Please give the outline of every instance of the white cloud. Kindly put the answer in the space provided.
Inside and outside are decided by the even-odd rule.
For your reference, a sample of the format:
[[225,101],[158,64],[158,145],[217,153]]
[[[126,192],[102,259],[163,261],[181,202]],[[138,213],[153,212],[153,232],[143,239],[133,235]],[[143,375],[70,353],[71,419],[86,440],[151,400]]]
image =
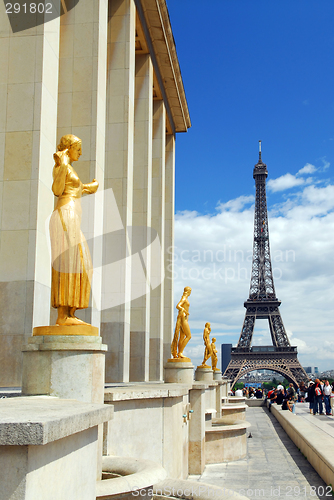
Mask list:
[[268,189],[274,192],[282,191],[297,186],[299,186],[305,183],[305,181],[303,178],[299,178],[294,175],[287,173],[275,179],[269,179],[267,183]]
[[241,196],[233,200],[229,200],[228,202],[224,203],[219,202],[217,206],[217,210],[224,211],[238,212],[242,209],[247,205],[254,202],[255,197],[252,195],[248,196]]
[[[334,368],[334,342],[329,341],[333,335],[334,257],[334,185],[323,187],[302,184],[300,190],[294,196],[275,206],[269,213],[269,224],[272,262],[277,296],[283,302],[280,308],[283,321],[293,344],[297,346],[302,366],[317,365],[322,369]],[[248,298],[252,255],[254,207],[249,205],[253,200],[253,196],[244,196],[218,205],[217,213],[210,215],[202,215],[196,212],[184,212],[177,215],[175,227],[175,301],[179,301],[184,287],[190,285],[193,290],[190,300],[190,311],[189,322],[193,336],[184,353],[190,356],[195,366],[201,363],[204,350],[202,335],[204,324],[209,320],[212,325],[212,336],[216,337],[220,357],[220,343],[237,343],[243,322],[245,310],[242,303]],[[253,342],[262,345],[272,344],[267,320],[257,320]]]
[[306,185],[314,183],[314,179],[311,177],[305,178],[299,176],[301,176],[314,173],[319,170],[323,172],[329,168],[330,164],[323,158],[322,160],[323,166],[319,168],[316,167],[312,164],[308,163],[298,171],[295,175],[287,173],[275,179],[268,179],[267,186],[270,191],[275,192],[283,191],[299,186]]
[[315,166],[309,163],[308,162],[305,166],[298,171],[298,174],[301,175],[314,173],[317,169]]
[[321,166],[318,170],[322,172],[325,172],[330,166],[330,161],[329,163],[326,159],[326,157],[322,157],[324,158],[321,158],[322,164],[323,162],[322,168]]

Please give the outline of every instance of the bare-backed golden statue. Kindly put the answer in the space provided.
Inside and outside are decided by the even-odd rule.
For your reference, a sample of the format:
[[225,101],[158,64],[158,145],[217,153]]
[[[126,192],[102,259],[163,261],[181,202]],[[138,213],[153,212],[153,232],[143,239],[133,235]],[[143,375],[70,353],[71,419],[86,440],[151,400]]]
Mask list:
[[80,139],[70,133],[62,137],[58,146],[58,152],[54,154],[55,165],[53,171],[53,181],[52,190],[54,194],[58,198],[56,206],[50,220],[50,228],[52,259],[52,270],[51,303],[53,307],[58,309],[57,325],[81,325],[86,324],[75,316],[76,309],[88,308],[90,295],[92,272],[92,261],[87,243],[81,229],[81,195],[95,193],[99,187],[96,178],[90,184],[83,184],[71,163],[78,160],[82,153],[82,144]]
[[191,338],[191,333],[190,328],[188,323],[189,309],[190,305],[188,299],[191,293],[191,287],[185,287],[181,299],[177,305],[178,313],[175,330],[174,337],[171,346],[171,351],[173,358],[178,359],[185,361],[190,361],[190,359],[183,355],[183,351],[187,344]]
[[204,354],[204,358],[202,364],[197,368],[210,368],[210,366],[206,364],[206,361],[210,358],[212,354],[211,349],[210,339],[211,327],[210,323],[206,323],[205,326],[203,333],[203,337],[205,348]]
[[219,368],[217,368],[217,364],[218,360],[217,352],[218,352],[215,345],[216,339],[217,338],[212,338],[211,349],[211,356],[212,370],[220,372]]

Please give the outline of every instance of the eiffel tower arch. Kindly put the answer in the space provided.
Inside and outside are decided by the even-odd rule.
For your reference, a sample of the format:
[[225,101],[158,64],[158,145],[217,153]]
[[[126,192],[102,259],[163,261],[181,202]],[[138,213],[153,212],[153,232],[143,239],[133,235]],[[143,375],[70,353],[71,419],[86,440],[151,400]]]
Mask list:
[[[244,304],[246,314],[237,346],[231,350],[231,360],[224,373],[232,382],[232,386],[247,373],[256,370],[265,369],[274,371],[281,374],[296,386],[303,380],[308,380],[306,373],[300,364],[297,357],[297,347],[291,345],[286,332],[279,309],[281,303],[276,296],[271,262],[266,194],[266,180],[268,173],[266,164],[262,163],[261,146],[261,141],[259,141],[259,162],[254,166],[253,176],[256,188],[252,269],[249,297]],[[251,346],[256,319],[268,319],[272,343],[271,346]]]

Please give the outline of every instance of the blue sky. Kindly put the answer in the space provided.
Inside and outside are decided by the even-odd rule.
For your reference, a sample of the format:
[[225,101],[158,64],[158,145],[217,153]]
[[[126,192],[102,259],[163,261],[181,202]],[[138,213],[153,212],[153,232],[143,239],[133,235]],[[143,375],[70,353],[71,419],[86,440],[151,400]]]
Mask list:
[[[168,0],[168,6],[193,127],[185,134],[178,134],[176,149],[175,301],[179,300],[184,285],[192,286],[190,325],[193,337],[187,349],[195,364],[201,361],[203,347],[201,337],[205,322],[211,320],[217,343],[238,341],[244,315],[243,301],[248,298],[252,247],[254,181],[251,174],[258,157],[258,140],[262,139],[262,157],[268,168],[268,199],[270,238],[277,296],[282,302],[281,313],[292,344],[298,346],[299,358],[303,365],[313,364],[323,369],[334,368],[333,316],[334,274],[334,184],[333,175],[334,153],[334,1],[289,1],[211,0],[205,3],[198,0]],[[270,344],[268,327],[258,320],[253,344]]]
[[[217,200],[226,201],[233,197],[251,193],[253,188],[252,168],[257,159],[257,140],[262,139],[263,157],[268,166],[270,177],[275,178],[287,172],[294,174],[308,162],[320,167],[324,158],[333,164],[334,150],[334,77],[334,2],[292,1],[209,0],[206,4],[199,0],[168,0],[168,6],[193,127],[187,134],[177,136],[177,177],[176,210],[206,210],[210,212],[215,208]],[[183,177],[187,177],[187,188],[183,189]]]

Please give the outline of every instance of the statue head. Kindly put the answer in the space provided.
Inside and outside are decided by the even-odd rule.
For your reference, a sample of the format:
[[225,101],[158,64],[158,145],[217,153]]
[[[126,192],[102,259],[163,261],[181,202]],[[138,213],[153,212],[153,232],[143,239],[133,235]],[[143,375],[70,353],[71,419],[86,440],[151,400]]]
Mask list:
[[212,340],[213,344],[214,343],[216,342],[216,338],[213,337]]
[[191,287],[188,286],[184,288],[184,295],[185,293],[188,297],[190,295],[192,290]]
[[81,149],[82,143],[81,139],[72,134],[67,134],[63,136],[62,137],[58,146],[57,145],[57,150],[59,151],[63,151],[67,150],[67,153],[71,161],[77,161],[81,155],[82,154],[82,150]]
[[210,328],[210,326],[211,326],[209,322],[208,322],[205,324],[205,328]]

